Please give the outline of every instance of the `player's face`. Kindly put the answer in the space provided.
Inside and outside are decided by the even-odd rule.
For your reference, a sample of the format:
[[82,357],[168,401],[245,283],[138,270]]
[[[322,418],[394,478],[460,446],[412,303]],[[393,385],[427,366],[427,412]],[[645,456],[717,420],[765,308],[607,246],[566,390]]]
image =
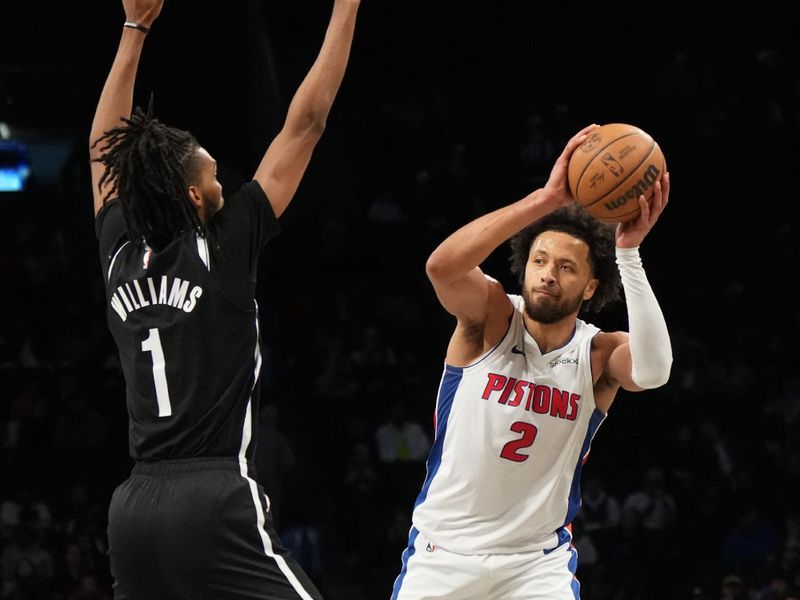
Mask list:
[[554,231],[545,231],[534,240],[530,249],[523,288],[523,295],[527,315],[533,320],[547,324],[555,323],[571,315],[575,316],[584,300],[588,300],[593,295],[598,283],[597,279],[593,278],[588,259],[589,249],[586,243],[566,233]]
[[202,147],[197,150],[197,154],[199,165],[196,185],[189,187],[195,189],[199,204],[198,208],[198,212],[202,221],[204,222],[211,218],[224,204],[221,185],[217,179],[217,164],[213,157]]

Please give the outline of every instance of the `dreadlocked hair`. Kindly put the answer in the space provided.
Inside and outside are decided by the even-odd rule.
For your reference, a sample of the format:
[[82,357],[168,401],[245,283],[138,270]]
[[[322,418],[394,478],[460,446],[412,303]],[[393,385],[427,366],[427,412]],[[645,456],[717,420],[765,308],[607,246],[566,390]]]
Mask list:
[[105,132],[92,146],[100,146],[101,155],[93,160],[104,165],[105,170],[99,182],[99,189],[108,183],[108,190],[102,199],[105,204],[115,193],[121,202],[130,240],[135,243],[147,245],[157,251],[163,249],[180,233],[193,230],[200,233],[202,226],[197,211],[189,199],[187,188],[196,175],[197,165],[196,151],[200,147],[193,135],[188,132],[166,126],[153,117],[152,97],[146,113],[138,106],[129,119],[123,118],[123,124]]
[[615,242],[614,227],[599,221],[577,204],[573,204],[557,210],[536,221],[510,239],[511,251],[510,261],[512,273],[517,275],[520,285],[524,284],[526,265],[529,259],[530,248],[537,237],[545,231],[556,231],[568,234],[586,243],[589,249],[588,260],[594,277],[598,279],[599,283],[594,295],[583,303],[582,311],[596,313],[606,306],[621,300],[621,283],[615,259]]

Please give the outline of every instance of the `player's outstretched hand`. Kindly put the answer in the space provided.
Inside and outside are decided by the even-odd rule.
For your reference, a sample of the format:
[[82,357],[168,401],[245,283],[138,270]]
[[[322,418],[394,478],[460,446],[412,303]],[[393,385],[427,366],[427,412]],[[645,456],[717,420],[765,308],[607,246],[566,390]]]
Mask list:
[[150,27],[160,13],[163,5],[163,0],[122,0],[126,18],[126,20],[134,22],[147,27]]
[[654,187],[654,193],[649,203],[642,194],[639,198],[640,214],[636,219],[618,224],[616,232],[616,246],[622,248],[638,247],[655,224],[668,202],[670,186],[670,175],[666,171]]

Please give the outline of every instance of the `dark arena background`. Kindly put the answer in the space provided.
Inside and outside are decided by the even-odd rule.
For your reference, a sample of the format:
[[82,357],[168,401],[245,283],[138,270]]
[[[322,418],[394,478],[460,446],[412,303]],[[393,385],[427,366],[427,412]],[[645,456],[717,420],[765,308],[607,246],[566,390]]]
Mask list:
[[[264,351],[259,476],[272,500],[278,531],[328,600],[388,599],[408,534],[411,507],[425,474],[424,459],[413,452],[395,457],[377,443],[392,420],[418,424],[430,442],[435,396],[453,320],[441,309],[425,276],[424,261],[439,242],[457,227],[542,185],[566,139],[587,123],[627,122],[647,130],[663,148],[672,178],[670,205],[642,248],[643,261],[673,337],[674,366],[667,386],[635,396],[621,392],[594,443],[583,477],[584,511],[574,525],[583,600],[797,599],[800,592],[800,311],[793,289],[798,269],[797,173],[800,167],[800,74],[794,22],[767,1],[737,9],[716,3],[545,3],[516,0],[363,0],[348,72],[306,177],[262,258],[258,293]],[[92,220],[87,143],[93,112],[119,38],[124,15],[119,2],[31,2],[6,2],[0,22],[0,173],[0,375],[0,563],[3,599],[111,599],[105,532],[109,496],[130,471],[123,378],[105,321],[103,287]],[[231,191],[251,175],[285,115],[288,102],[319,49],[332,2],[317,0],[168,1],[145,46],[134,102],[145,105],[152,92],[160,120],[192,131],[219,161],[222,186]],[[483,266],[513,291],[504,245]],[[623,306],[592,320],[605,329],[627,329]]]

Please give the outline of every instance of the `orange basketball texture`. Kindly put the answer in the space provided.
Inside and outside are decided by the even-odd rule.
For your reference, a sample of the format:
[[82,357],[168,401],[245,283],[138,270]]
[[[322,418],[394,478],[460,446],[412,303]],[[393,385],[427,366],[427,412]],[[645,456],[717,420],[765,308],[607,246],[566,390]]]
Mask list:
[[639,214],[638,197],[643,194],[648,201],[653,195],[655,182],[659,180],[666,168],[664,156],[659,146],[651,136],[639,128],[628,124],[614,123],[601,126],[592,131],[586,141],[576,149],[570,160],[568,168],[568,183],[575,198],[587,211],[600,220],[607,223],[620,223],[636,218]]

